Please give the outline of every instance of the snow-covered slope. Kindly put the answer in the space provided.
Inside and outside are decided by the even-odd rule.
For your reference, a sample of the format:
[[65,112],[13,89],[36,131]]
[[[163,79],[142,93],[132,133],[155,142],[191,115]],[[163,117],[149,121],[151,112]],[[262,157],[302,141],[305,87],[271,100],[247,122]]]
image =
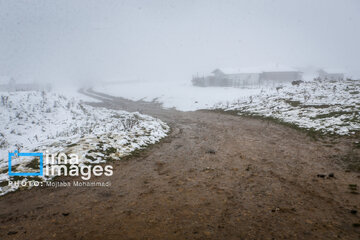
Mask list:
[[289,85],[272,89],[265,89],[259,94],[251,96],[245,100],[240,99],[231,103],[220,103],[215,105],[214,108],[229,110],[236,110],[240,114],[272,117],[289,123],[293,123],[302,128],[318,130],[324,133],[333,133],[341,135],[345,135],[352,134],[360,130],[360,81],[345,80],[336,82],[326,81],[315,81],[305,82],[295,86]]
[[323,81],[316,81],[312,80],[294,86],[290,84],[271,88],[265,87],[254,89],[228,88],[222,87],[195,87],[188,83],[152,82],[132,82],[113,84],[106,84],[93,88],[97,91],[134,100],[139,100],[150,101],[155,100],[162,103],[165,108],[174,107],[179,110],[186,111],[190,111],[200,109],[210,109],[219,108],[229,110],[236,110],[241,114],[271,117],[278,119],[285,122],[292,123],[302,128],[318,130],[324,133],[333,133],[343,135],[351,134],[360,129],[359,117],[360,99],[360,81],[345,80],[337,82]]
[[[8,164],[8,153],[18,149],[22,152],[46,152],[50,153],[65,152],[76,153],[82,157],[81,162],[86,163],[103,162],[108,158],[119,159],[135,150],[156,142],[163,138],[169,130],[168,126],[160,120],[143,114],[117,111],[101,108],[96,108],[83,104],[74,98],[70,99],[56,93],[36,92],[13,92],[9,93],[0,93],[0,183],[9,180],[7,172]],[[15,160],[12,165],[19,170],[26,170],[28,162],[23,160],[20,162]],[[3,186],[0,190],[0,194],[10,190]]]

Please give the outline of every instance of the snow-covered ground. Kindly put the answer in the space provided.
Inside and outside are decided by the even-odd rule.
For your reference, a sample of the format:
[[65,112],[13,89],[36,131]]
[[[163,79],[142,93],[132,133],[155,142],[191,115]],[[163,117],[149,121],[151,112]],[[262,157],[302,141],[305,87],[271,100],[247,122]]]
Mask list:
[[304,82],[299,85],[294,85],[289,84],[281,86],[268,87],[264,86],[259,88],[250,89],[211,87],[193,87],[191,83],[151,82],[134,82],[107,84],[95,87],[95,91],[106,93],[115,96],[119,96],[133,100],[156,101],[161,102],[165,108],[169,108],[174,107],[179,110],[186,111],[191,111],[199,109],[213,109],[236,110],[239,114],[272,117],[279,120],[297,125],[298,127],[320,131],[324,133],[333,133],[341,135],[348,135],[360,130],[360,119],[359,115],[360,105],[360,80],[347,80],[335,82],[327,81],[313,80]]
[[255,94],[260,93],[260,89],[245,89],[225,87],[196,87],[192,86],[191,82],[184,83],[172,82],[127,82],[123,83],[103,84],[95,87],[94,90],[114,96],[122,97],[133,100],[155,101],[163,103],[163,107],[168,108],[175,108],[182,111],[192,111],[200,109],[206,109],[210,108],[215,104],[221,101],[233,101],[240,98],[245,98]]
[[317,80],[302,83],[298,86],[287,85],[281,88],[263,89],[261,93],[249,97],[245,100],[241,99],[228,103],[221,102],[215,105],[213,108],[228,110],[237,110],[239,114],[271,117],[286,122],[295,124],[302,128],[317,130],[326,133],[345,135],[352,134],[360,130],[360,81],[347,80],[334,82]]
[[[1,184],[9,180],[8,171],[8,153],[18,149],[22,152],[42,152],[55,153],[62,152],[79,154],[81,163],[96,163],[103,162],[107,159],[119,159],[135,150],[156,142],[165,137],[170,128],[159,119],[142,114],[91,107],[74,98],[69,98],[56,93],[32,92],[0,92],[0,191],[0,195],[16,189]],[[28,166],[30,159],[15,160],[11,166],[21,172],[32,170]]]

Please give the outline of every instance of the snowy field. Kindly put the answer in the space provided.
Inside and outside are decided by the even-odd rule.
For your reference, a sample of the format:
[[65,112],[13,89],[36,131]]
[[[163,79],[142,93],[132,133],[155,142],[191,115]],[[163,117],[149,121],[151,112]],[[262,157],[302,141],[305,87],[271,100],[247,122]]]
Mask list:
[[[17,149],[23,152],[44,152],[53,153],[64,152],[69,154],[74,153],[81,157],[80,162],[84,164],[104,162],[108,159],[116,160],[129,154],[133,151],[154,143],[165,137],[170,128],[158,119],[137,113],[96,108],[83,104],[79,100],[55,93],[35,92],[0,92],[0,191],[0,195],[13,190],[5,184],[9,180],[8,173],[8,152],[12,152]],[[34,171],[29,164],[31,159],[19,161],[15,159],[12,164],[12,168],[19,172]]]
[[263,89],[260,94],[254,95],[249,97],[245,100],[240,99],[229,103],[220,102],[213,107],[215,109],[234,110],[240,112],[238,114],[271,117],[285,122],[294,124],[302,128],[316,130],[325,133],[344,135],[350,135],[360,130],[360,81],[345,80],[336,82],[314,80],[316,81],[304,82],[297,86],[289,85],[275,89]]
[[188,83],[165,83],[159,82],[155,83],[145,82],[141,82],[110,84],[95,87],[95,91],[106,93],[115,96],[119,96],[133,100],[156,101],[161,102],[165,108],[174,108],[184,111],[191,111],[199,109],[213,109],[236,110],[239,114],[271,117],[285,122],[294,124],[302,128],[316,130],[325,133],[333,133],[341,135],[348,135],[360,130],[360,119],[359,115],[360,103],[360,81],[345,80],[340,82],[318,81],[305,81],[299,85],[294,86],[290,84],[281,86],[255,88],[253,89],[210,87],[195,87]]
[[205,88],[201,87],[195,87],[190,83],[154,82],[125,82],[127,83],[107,84],[100,85],[94,88],[94,90],[114,96],[122,97],[133,100],[155,101],[162,103],[164,108],[175,108],[181,111],[194,111],[200,109],[206,109],[210,108],[215,104],[222,101],[233,101],[240,98],[245,98],[255,94],[260,93],[260,89],[244,89],[225,87],[209,87]]

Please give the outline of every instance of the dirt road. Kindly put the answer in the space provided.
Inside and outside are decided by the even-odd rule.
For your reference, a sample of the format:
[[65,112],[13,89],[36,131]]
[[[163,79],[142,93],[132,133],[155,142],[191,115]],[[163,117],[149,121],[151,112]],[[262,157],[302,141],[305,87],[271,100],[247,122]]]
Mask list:
[[[87,93],[104,101],[92,105],[131,111],[137,111],[157,117],[168,123],[173,128],[170,136],[147,150],[127,160],[114,163],[114,175],[110,177],[97,177],[96,181],[111,181],[111,187],[94,187],[38,188],[12,193],[0,198],[0,239],[270,239],[360,239],[360,212],[360,194],[355,194],[359,191],[360,173],[347,172],[338,164],[349,155],[359,155],[359,150],[354,148],[350,140],[346,138],[331,139],[316,141],[305,134],[294,129],[262,120],[258,120],[205,111],[183,112],[162,109],[160,105],[155,103],[135,102],[87,91]],[[357,190],[351,190],[348,184],[357,184]]]

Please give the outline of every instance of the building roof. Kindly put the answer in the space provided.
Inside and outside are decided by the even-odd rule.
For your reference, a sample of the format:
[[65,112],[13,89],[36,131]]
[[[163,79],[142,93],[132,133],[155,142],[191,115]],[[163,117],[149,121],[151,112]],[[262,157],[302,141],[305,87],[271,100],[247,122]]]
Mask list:
[[233,74],[248,73],[252,73],[271,72],[299,72],[299,69],[292,67],[278,64],[274,65],[269,64],[261,67],[257,67],[231,68],[219,68],[215,69],[212,73],[213,73],[218,70],[225,74]]

